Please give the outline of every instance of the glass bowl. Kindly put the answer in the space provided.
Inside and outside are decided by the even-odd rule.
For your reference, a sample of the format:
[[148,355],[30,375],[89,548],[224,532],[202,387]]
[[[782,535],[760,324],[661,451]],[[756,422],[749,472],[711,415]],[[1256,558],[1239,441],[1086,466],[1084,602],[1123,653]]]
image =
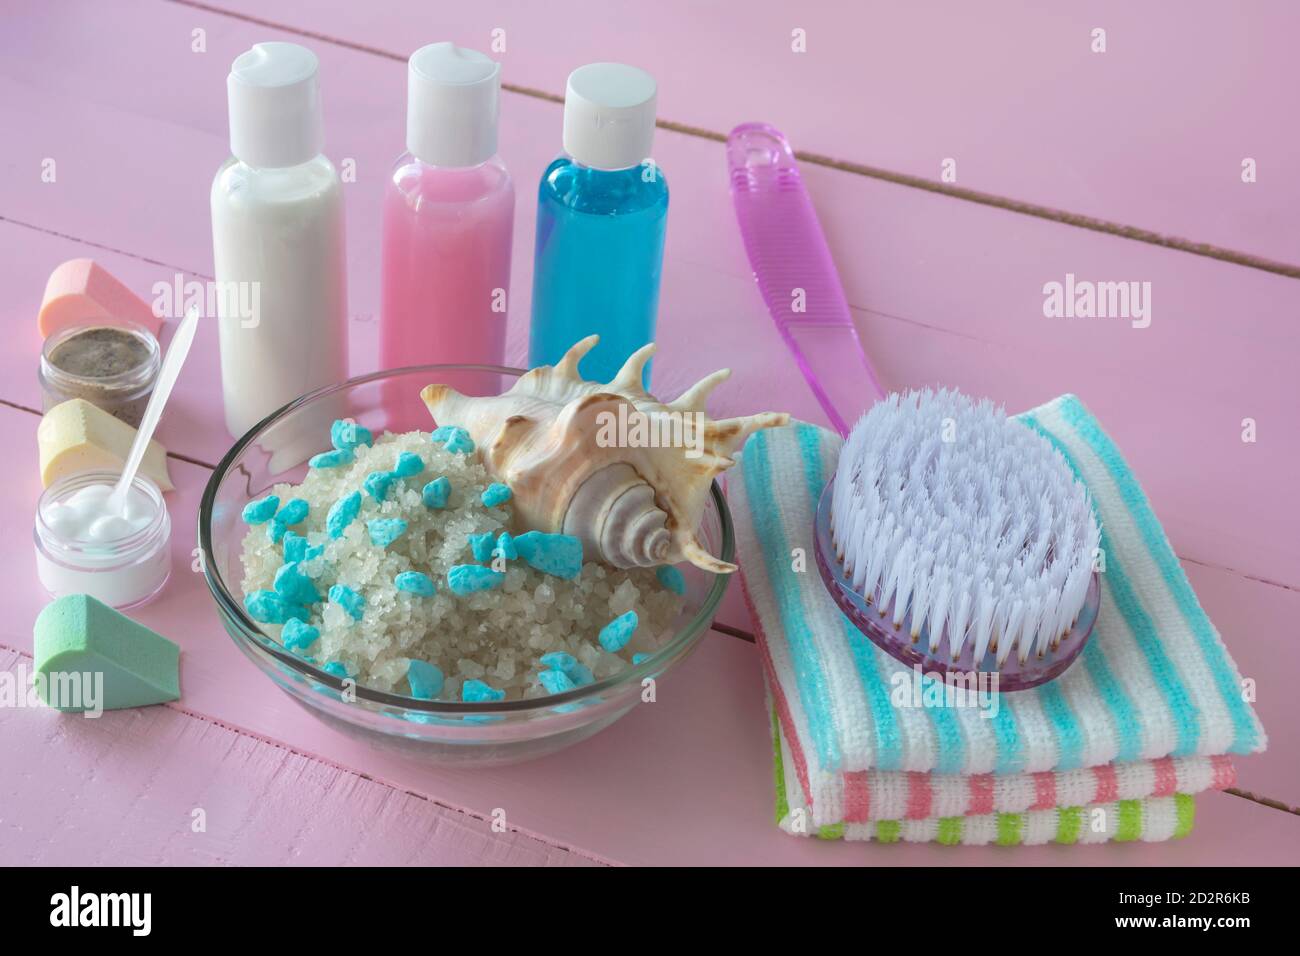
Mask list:
[[[371,689],[335,677],[285,649],[246,614],[243,606],[241,548],[248,526],[242,521],[242,508],[278,483],[302,481],[309,457],[328,448],[330,423],[339,418],[351,418],[374,433],[432,429],[433,423],[418,393],[426,385],[442,381],[466,394],[485,395],[502,392],[523,370],[489,366],[429,365],[379,372],[315,391],[277,410],[237,441],[220,462],[204,490],[199,513],[199,536],[205,577],[225,629],[243,653],[280,688],[327,725],[365,742],[435,763],[453,765],[498,765],[536,758],[585,739],[617,720],[640,701],[647,680],[658,681],[691,652],[709,627],[730,578],[681,564],[686,586],[683,605],[672,638],[643,662],[614,676],[560,694],[496,703],[427,701]],[[698,533],[702,545],[727,562],[735,558],[730,513],[716,481]]]

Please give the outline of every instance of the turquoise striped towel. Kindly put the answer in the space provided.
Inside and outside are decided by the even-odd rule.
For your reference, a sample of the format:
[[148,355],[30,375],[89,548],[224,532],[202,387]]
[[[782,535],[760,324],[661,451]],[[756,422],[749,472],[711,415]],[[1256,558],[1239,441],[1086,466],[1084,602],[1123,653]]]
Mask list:
[[[889,770],[968,774],[1009,774],[1071,769],[1173,756],[1247,754],[1265,749],[1265,732],[1244,695],[1238,670],[1200,605],[1142,489],[1112,441],[1078,399],[1068,395],[1018,417],[1021,422],[1047,436],[1088,486],[1100,519],[1105,562],[1099,623],[1083,654],[1061,678],[1031,690],[1001,695],[995,717],[977,708],[894,707],[889,696],[895,676],[909,671],[858,633],[825,594],[813,558],[813,514],[822,488],[834,470],[842,440],[806,422],[760,432],[751,437],[727,483],[745,580],[756,614],[784,637],[767,642],[778,691],[788,700],[800,750],[825,773]],[[803,569],[796,570],[795,549],[803,549]]]

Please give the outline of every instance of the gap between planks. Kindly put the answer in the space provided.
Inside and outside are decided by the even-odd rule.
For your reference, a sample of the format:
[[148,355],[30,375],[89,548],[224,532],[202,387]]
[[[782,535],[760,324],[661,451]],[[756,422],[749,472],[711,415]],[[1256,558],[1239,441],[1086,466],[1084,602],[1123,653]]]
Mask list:
[[[202,460],[176,452],[168,451],[167,457],[201,467],[213,472],[216,466]],[[0,406],[6,407],[39,417],[43,417],[43,412],[25,405],[0,398]]]
[[162,267],[210,281],[214,280],[212,276],[199,271],[185,268],[117,247],[28,222],[0,215],[0,222],[32,230],[53,237],[66,240],[123,256],[152,265]]
[[[941,183],[919,176],[803,150],[795,150],[795,156],[802,162],[1027,216],[1211,259],[1300,280],[1300,266],[1282,262],[1208,243],[1199,242],[1142,228],[952,184]],[[407,57],[384,48],[345,39],[264,18],[227,10],[200,0],[165,0],[171,3],[401,63],[406,63]],[[727,134],[707,128],[660,118],[656,122],[656,128],[721,143],[727,142]],[[503,82],[500,87],[506,92],[563,105],[564,97],[538,88]]]

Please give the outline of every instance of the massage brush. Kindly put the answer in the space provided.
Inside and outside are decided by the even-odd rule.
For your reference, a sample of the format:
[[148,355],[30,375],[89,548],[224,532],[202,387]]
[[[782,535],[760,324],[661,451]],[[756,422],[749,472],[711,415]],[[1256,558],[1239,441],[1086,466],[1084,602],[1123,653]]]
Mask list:
[[[814,394],[845,441],[836,471],[825,486],[815,516],[815,560],[828,593],[859,631],[898,660],[932,674],[997,673],[999,690],[1018,690],[1038,685],[1062,673],[1081,651],[1092,630],[1101,600],[1095,564],[1100,534],[1087,491],[1048,439],[987,401],[977,401],[947,389],[885,395],[860,345],[833,262],[789,143],[771,126],[747,123],[733,131],[727,143],[732,192],[745,247],[764,301]],[[850,430],[847,423],[864,399],[874,403]]]
[[1001,691],[1037,685],[1062,673],[1082,649],[1096,619],[1100,595],[1094,564],[1100,537],[1087,491],[1049,440],[986,401],[977,402],[955,391],[924,391],[891,395],[875,404],[848,434],[835,474],[820,497],[815,526],[816,562],[832,597],[857,628],[900,661],[930,671],[997,672]]

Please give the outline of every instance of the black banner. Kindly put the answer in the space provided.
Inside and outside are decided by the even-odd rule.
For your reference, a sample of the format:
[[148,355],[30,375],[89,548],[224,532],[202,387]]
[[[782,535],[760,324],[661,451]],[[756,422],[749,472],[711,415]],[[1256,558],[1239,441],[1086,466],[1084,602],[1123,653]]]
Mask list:
[[734,871],[703,886],[690,879],[646,882],[624,871],[512,872],[432,872],[407,869],[38,869],[6,871],[8,923],[21,934],[111,938],[116,942],[198,940],[205,944],[244,941],[254,929],[258,942],[309,940],[311,925],[352,939],[373,932],[386,943],[409,936],[413,942],[428,942],[434,925],[503,942],[498,933],[509,925],[536,926],[565,924],[568,932],[590,933],[604,918],[615,929],[636,924],[638,935],[674,930],[650,917],[678,915],[743,930],[746,919],[768,921],[780,912],[823,928],[837,912],[846,926],[858,915],[886,932],[942,932],[948,941],[1002,938],[1012,925],[1020,941],[1041,930],[1044,939],[1198,934],[1227,941],[1256,929],[1283,930],[1294,917],[1290,871],[1263,869],[1084,869],[952,867],[937,869]]

